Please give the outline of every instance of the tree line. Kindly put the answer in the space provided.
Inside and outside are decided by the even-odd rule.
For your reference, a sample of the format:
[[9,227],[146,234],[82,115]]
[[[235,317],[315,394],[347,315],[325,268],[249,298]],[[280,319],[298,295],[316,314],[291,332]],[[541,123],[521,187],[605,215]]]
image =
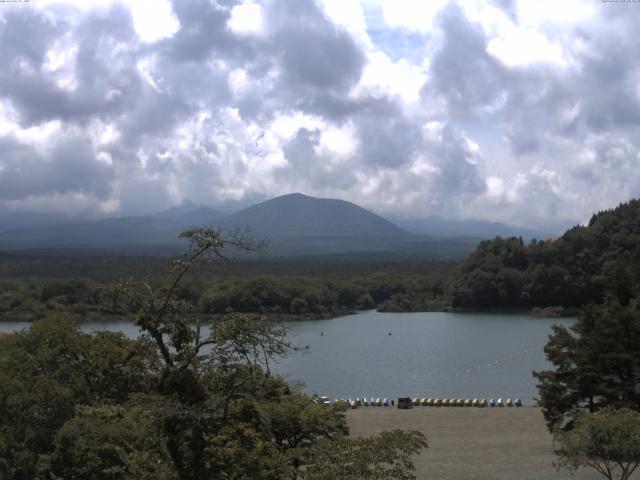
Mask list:
[[510,306],[524,308],[557,306],[578,308],[589,303],[601,304],[608,292],[613,291],[625,302],[637,293],[640,282],[640,200],[633,200],[614,209],[594,214],[587,226],[575,226],[559,238],[542,241],[533,241],[525,245],[521,238],[497,238],[491,241],[484,241],[457,269],[449,286],[449,296],[452,307],[464,309],[478,309]]
[[[632,201],[613,210],[594,215],[588,227],[572,229],[556,242],[538,249],[541,253],[535,268],[552,258],[576,280],[576,285],[562,285],[567,293],[566,302],[557,305],[582,305],[582,310],[572,327],[554,326],[544,351],[552,369],[534,373],[540,394],[540,404],[549,429],[553,433],[560,466],[573,471],[580,467],[592,468],[608,479],[629,479],[640,464],[640,244],[640,202]],[[566,298],[559,291],[554,300]]]
[[[327,318],[346,314],[354,311],[377,308],[381,311],[421,311],[442,308],[446,303],[444,297],[447,275],[452,267],[437,265],[432,273],[380,272],[347,275],[296,275],[289,273],[278,275],[231,275],[219,277],[198,275],[185,278],[175,293],[182,300],[194,303],[203,314],[218,315],[233,312],[255,313],[281,319]],[[53,313],[65,312],[81,316],[86,320],[108,320],[114,317],[133,317],[137,307],[118,291],[118,282],[102,282],[84,278],[38,278],[34,279],[0,279],[0,320],[31,321]],[[151,280],[157,288],[162,288],[163,275]]]

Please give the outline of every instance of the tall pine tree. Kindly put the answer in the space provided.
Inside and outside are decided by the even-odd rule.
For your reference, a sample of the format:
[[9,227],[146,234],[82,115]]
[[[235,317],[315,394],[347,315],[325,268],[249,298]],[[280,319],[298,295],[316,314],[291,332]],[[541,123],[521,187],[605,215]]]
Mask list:
[[554,326],[545,350],[547,358],[553,365],[555,369],[533,373],[539,381],[538,386],[545,418],[550,429],[565,424],[586,410],[593,412],[606,406],[625,407],[640,410],[640,306],[636,300],[623,306],[618,299],[609,298],[602,306],[587,305],[573,327]]

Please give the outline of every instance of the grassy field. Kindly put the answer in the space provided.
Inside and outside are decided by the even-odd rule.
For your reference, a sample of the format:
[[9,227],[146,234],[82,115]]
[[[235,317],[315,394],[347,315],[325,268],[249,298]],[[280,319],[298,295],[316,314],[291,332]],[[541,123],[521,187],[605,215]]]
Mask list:
[[395,428],[419,430],[427,436],[429,446],[416,460],[417,475],[419,479],[432,480],[547,480],[564,479],[589,480],[601,478],[595,471],[579,470],[573,477],[566,471],[558,472],[553,465],[555,458],[552,447],[552,437],[547,431],[540,409],[532,407],[510,408],[447,408],[417,407],[411,410],[401,410],[391,407],[362,407],[348,412],[347,417],[351,433],[355,436],[368,435]]

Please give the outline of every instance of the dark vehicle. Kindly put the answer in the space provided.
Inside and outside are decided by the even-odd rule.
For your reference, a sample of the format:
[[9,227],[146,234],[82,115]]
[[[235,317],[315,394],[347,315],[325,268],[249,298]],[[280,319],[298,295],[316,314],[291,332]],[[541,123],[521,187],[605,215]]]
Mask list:
[[398,399],[397,406],[398,409],[412,409],[413,407],[412,401],[411,398],[407,397],[403,397]]

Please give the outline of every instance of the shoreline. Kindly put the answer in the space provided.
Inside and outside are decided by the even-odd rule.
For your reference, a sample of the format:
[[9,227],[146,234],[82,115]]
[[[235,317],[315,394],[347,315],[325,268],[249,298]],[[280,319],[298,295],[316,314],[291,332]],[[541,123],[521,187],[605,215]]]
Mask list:
[[[565,310],[562,314],[546,313],[552,307],[535,307],[531,309],[500,308],[472,310],[468,309],[455,309],[448,306],[440,309],[415,311],[411,310],[402,311],[373,309],[361,310],[350,310],[326,312],[318,312],[301,314],[277,313],[234,312],[252,316],[263,316],[269,320],[277,323],[284,322],[313,321],[328,320],[373,311],[383,314],[406,313],[443,313],[466,314],[489,314],[500,315],[519,314],[539,318],[573,318],[580,312],[572,310]],[[135,314],[107,314],[96,312],[88,312],[83,315],[89,318],[79,323],[101,322],[107,324],[107,323],[132,320]],[[9,311],[0,313],[0,323],[13,323],[21,322],[30,323],[39,319],[27,318],[20,318],[25,316],[25,312],[13,312]],[[203,322],[208,322],[226,315],[217,313],[215,314],[203,314],[202,318]],[[50,313],[69,313],[76,316],[83,314],[62,311]]]

